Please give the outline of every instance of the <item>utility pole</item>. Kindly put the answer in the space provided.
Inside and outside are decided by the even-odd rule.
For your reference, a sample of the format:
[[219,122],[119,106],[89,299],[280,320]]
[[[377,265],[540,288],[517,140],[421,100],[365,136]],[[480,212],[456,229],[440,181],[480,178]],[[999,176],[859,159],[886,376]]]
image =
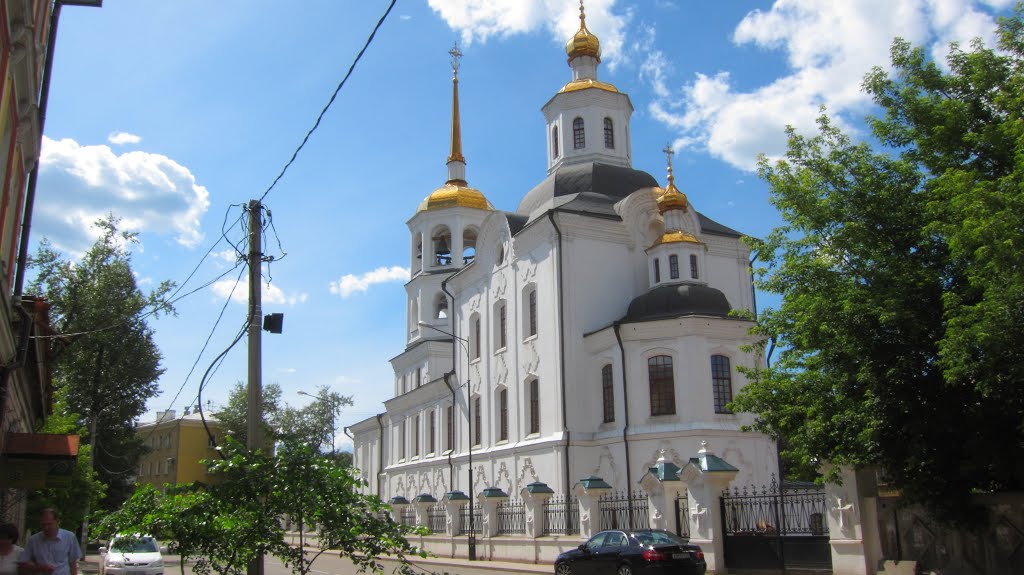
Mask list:
[[[249,279],[248,378],[248,396],[247,447],[251,452],[262,448],[262,395],[261,372],[261,267],[262,258],[261,245],[262,228],[260,200],[251,200],[248,205],[249,215],[249,243],[248,266]],[[263,575],[263,555],[259,554],[249,565],[247,571],[247,575]]]

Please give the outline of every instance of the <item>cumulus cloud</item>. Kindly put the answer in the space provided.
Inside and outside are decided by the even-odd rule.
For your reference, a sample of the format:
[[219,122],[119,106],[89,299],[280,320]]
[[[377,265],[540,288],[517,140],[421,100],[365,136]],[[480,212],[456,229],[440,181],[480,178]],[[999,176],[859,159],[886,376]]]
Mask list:
[[[812,132],[821,106],[825,106],[837,125],[850,130],[843,117],[860,119],[870,108],[870,99],[861,89],[862,78],[874,66],[887,66],[892,39],[899,36],[916,45],[926,45],[936,59],[943,60],[952,41],[965,45],[974,37],[982,37],[988,45],[994,45],[995,16],[974,0],[865,0],[857,2],[834,2],[822,0],[777,0],[768,11],[755,10],[747,14],[734,30],[733,41],[740,46],[748,45],[783,53],[791,72],[751,91],[736,90],[728,72],[700,74],[677,90],[666,87],[664,54],[652,49],[646,54],[641,74],[657,97],[649,106],[650,115],[677,131],[676,147],[702,150],[740,169],[753,170],[758,153],[778,158],[785,150],[784,129],[788,124],[805,133]],[[1007,7],[1012,0],[986,0],[984,4],[998,9]]]
[[92,224],[110,213],[120,216],[123,230],[172,235],[181,246],[192,247],[201,242],[200,219],[209,207],[209,192],[198,183],[188,168],[163,155],[139,151],[116,154],[107,145],[81,145],[72,139],[52,140],[44,136],[40,160],[40,185],[33,215],[34,233],[48,237],[57,248],[74,253],[84,253],[100,234]]
[[373,284],[392,282],[403,282],[409,279],[410,269],[398,266],[381,267],[361,275],[346,274],[335,282],[331,282],[329,288],[331,293],[346,298],[356,293],[366,292]]
[[108,142],[115,145],[136,144],[141,143],[141,137],[127,132],[114,132],[108,136]]
[[[430,7],[454,30],[460,32],[463,43],[470,44],[475,41],[485,42],[492,37],[504,37],[541,30],[548,32],[554,41],[565,43],[579,28],[579,4],[562,0],[428,0]],[[586,16],[587,28],[601,40],[602,60],[614,69],[621,60],[626,25],[630,17],[629,12],[615,14],[612,10],[617,0],[591,0],[586,3]]]
[[[223,299],[230,296],[232,301],[239,304],[248,304],[248,275],[244,274],[238,282],[233,279],[223,279],[212,284],[211,289],[218,299]],[[287,293],[275,285],[262,282],[261,299],[263,304],[285,305],[292,306],[305,303],[308,299],[308,294],[304,292]]]

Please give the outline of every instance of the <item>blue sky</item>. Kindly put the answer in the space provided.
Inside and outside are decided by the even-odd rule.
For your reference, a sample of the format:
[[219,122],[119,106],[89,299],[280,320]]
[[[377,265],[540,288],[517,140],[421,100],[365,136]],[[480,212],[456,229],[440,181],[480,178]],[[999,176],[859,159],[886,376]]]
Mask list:
[[[543,105],[570,77],[563,44],[579,26],[577,0],[400,0],[307,146],[266,199],[285,258],[270,265],[262,311],[285,313],[283,335],[263,334],[263,382],[279,382],[289,403],[303,404],[297,392],[324,385],[355,398],[339,420],[339,428],[379,412],[393,389],[389,359],[404,349],[404,284],[408,271],[408,220],[421,200],[444,182],[450,117],[451,71],[447,52],[456,40],[465,54],[459,72],[466,178],[499,209],[514,211],[523,195],[546,175]],[[389,0],[105,0],[102,9],[66,7],[61,16],[32,240],[45,237],[73,257],[88,248],[97,233],[89,224],[110,210],[141,235],[132,260],[143,290],[164,279],[182,282],[241,211],[237,205],[262,195],[306,133],[386,7]],[[1011,9],[1013,0],[795,0],[732,2],[588,0],[587,27],[600,38],[604,52],[598,76],[629,94],[635,110],[631,124],[634,165],[665,183],[665,142],[675,147],[676,184],[705,215],[753,236],[764,236],[780,221],[753,169],[757,154],[779,155],[787,123],[808,132],[822,104],[849,130],[857,132],[872,106],[859,87],[871,66],[886,66],[892,37],[901,36],[942,56],[950,40],[992,39],[996,16]],[[151,321],[167,368],[149,410],[182,409],[195,399],[200,375],[245,322],[244,279],[191,378],[186,379],[238,275],[240,267],[215,284],[177,303],[178,316]],[[246,379],[246,347],[243,339],[208,384],[202,397],[220,404],[234,382]],[[221,242],[199,268],[185,292],[234,268],[233,248]],[[266,253],[281,254],[272,233]],[[232,242],[243,240],[237,225],[227,235]]]

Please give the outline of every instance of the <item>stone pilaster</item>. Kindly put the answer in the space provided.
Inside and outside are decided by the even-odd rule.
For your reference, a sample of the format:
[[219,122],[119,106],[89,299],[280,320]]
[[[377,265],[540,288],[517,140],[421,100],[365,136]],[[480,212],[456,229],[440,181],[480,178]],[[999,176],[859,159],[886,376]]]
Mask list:
[[582,538],[588,539],[598,532],[602,530],[601,519],[599,507],[599,497],[611,490],[611,486],[598,476],[590,476],[577,483],[573,489],[579,504],[579,516],[580,526],[579,533]]
[[548,486],[541,482],[535,482],[529,484],[521,490],[520,494],[525,506],[526,536],[536,538],[542,536],[544,523],[544,503],[548,501],[554,494],[553,490]]

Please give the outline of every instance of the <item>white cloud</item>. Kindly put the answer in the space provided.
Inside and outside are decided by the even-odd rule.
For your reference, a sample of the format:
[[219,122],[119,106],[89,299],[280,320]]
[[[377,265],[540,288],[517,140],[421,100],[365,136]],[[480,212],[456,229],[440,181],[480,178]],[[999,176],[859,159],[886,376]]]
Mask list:
[[187,247],[195,246],[203,237],[200,231],[200,219],[209,206],[209,192],[198,183],[188,168],[163,155],[139,151],[116,154],[107,145],[81,145],[70,139],[52,140],[44,136],[40,161],[40,188],[33,215],[34,232],[49,238],[56,247],[74,253],[83,253],[100,234],[92,223],[110,213],[120,216],[123,230],[173,235],[177,242]]
[[[563,0],[428,0],[430,7],[453,29],[460,32],[462,40],[467,45],[475,41],[485,42],[493,36],[502,37],[541,30],[548,31],[554,41],[565,44],[579,28],[579,7],[577,3]],[[586,27],[601,40],[602,58],[613,70],[621,60],[625,26],[631,13],[617,14],[611,12],[617,0],[591,0],[586,3]]]
[[381,267],[358,276],[351,274],[344,275],[338,281],[330,283],[330,293],[346,298],[355,293],[365,292],[374,284],[390,282],[403,282],[409,279],[411,270],[398,266]]
[[[218,299],[222,300],[230,296],[233,302],[241,304],[248,304],[248,274],[244,274],[238,282],[233,279],[223,279],[212,284],[211,289]],[[261,299],[262,304],[284,305],[293,306],[305,303],[308,299],[308,294],[304,292],[287,293],[275,285],[262,282]]]
[[[785,150],[784,129],[788,124],[805,133],[813,132],[820,107],[824,105],[840,127],[850,130],[843,118],[862,118],[872,103],[860,87],[864,76],[874,66],[888,66],[891,43],[897,35],[916,45],[926,45],[936,58],[943,59],[952,40],[965,45],[974,37],[982,37],[989,46],[994,45],[995,17],[981,8],[976,0],[864,0],[856,2],[836,2],[825,0],[777,0],[768,11],[752,10],[734,29],[733,42],[783,53],[791,72],[751,91],[736,91],[728,73],[699,74],[690,82],[666,95],[665,65],[662,54],[654,49],[647,54],[640,72],[658,98],[648,106],[652,116],[678,132],[675,146],[702,150],[740,169],[753,170],[758,153],[778,158]],[[987,4],[1003,9],[1009,0],[986,0]]]
[[133,144],[137,144],[141,142],[142,138],[134,134],[123,132],[113,132],[108,137],[108,142],[115,145]]

